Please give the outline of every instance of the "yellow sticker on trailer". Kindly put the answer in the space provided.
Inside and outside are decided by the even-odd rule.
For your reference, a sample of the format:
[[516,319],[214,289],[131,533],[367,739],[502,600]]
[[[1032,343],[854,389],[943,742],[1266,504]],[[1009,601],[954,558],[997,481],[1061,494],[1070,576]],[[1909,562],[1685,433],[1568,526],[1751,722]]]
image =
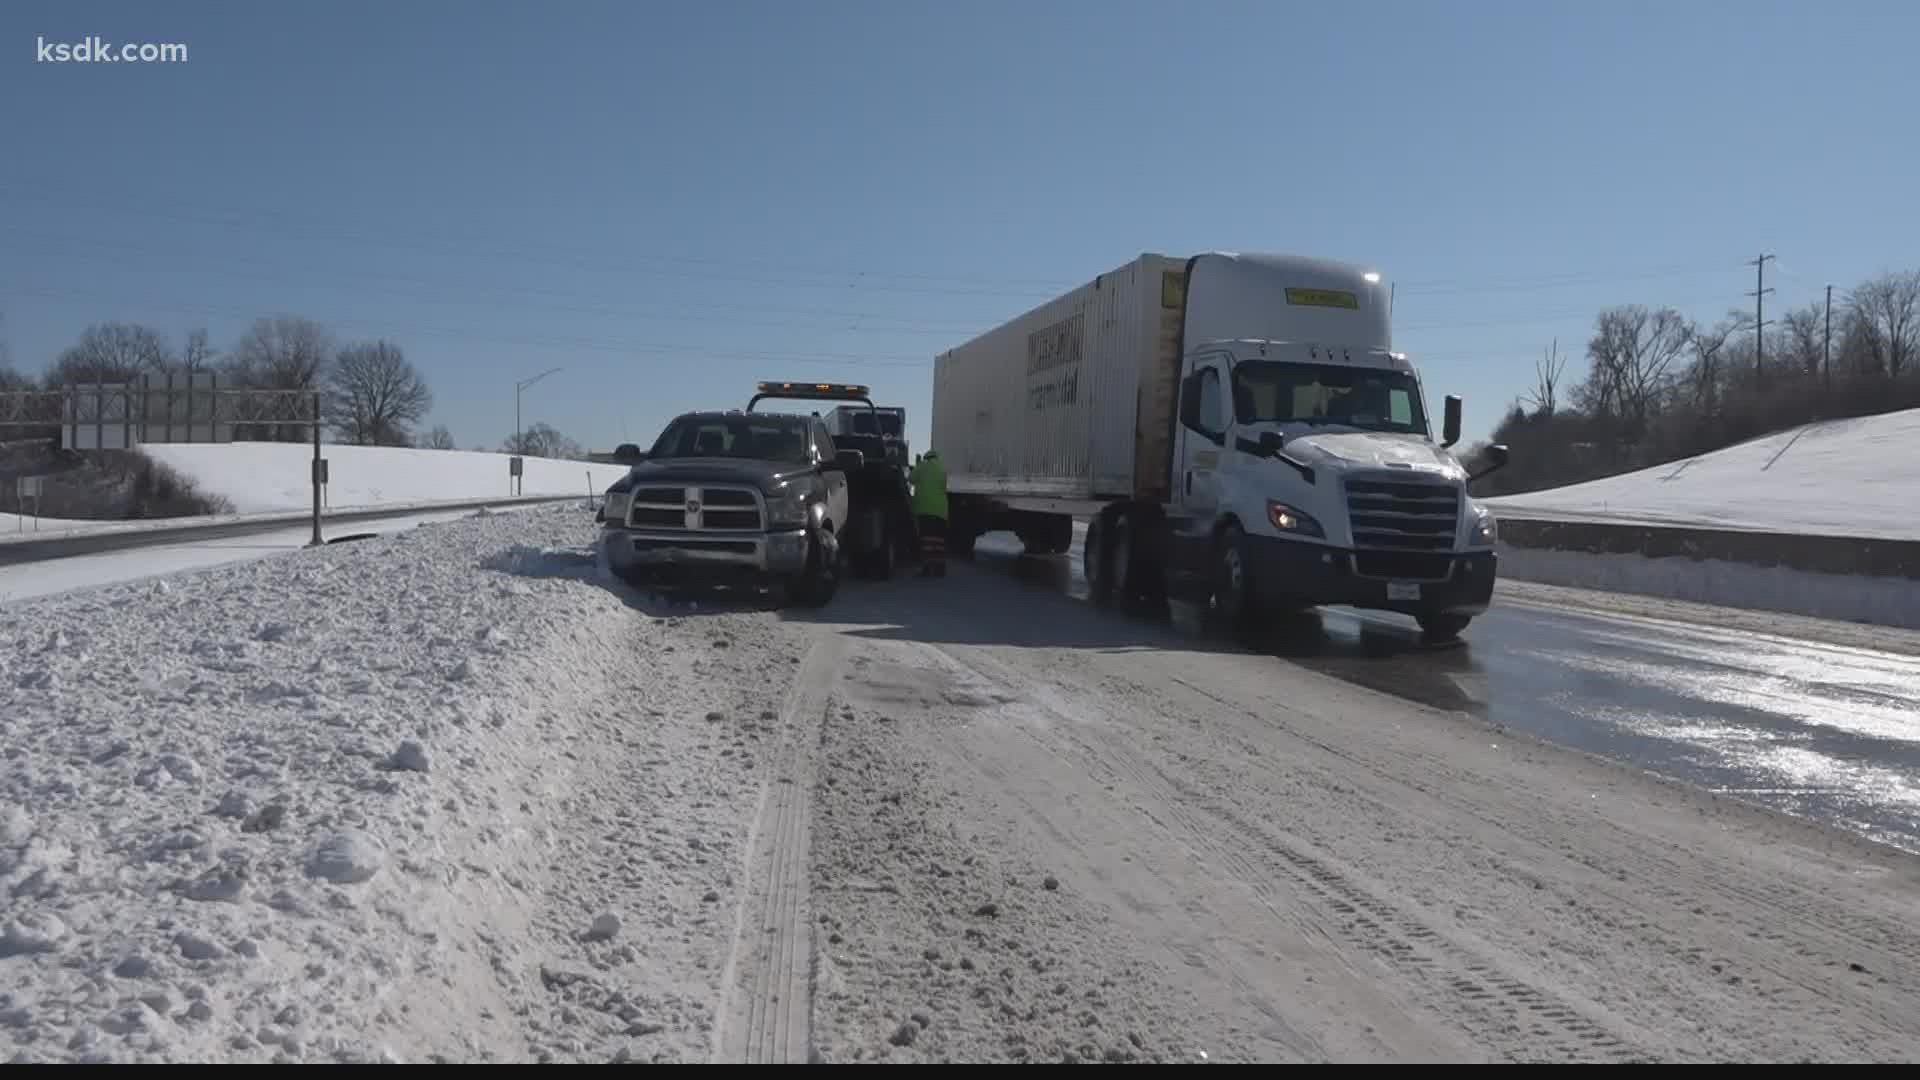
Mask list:
[[1338,290],[1295,288],[1289,288],[1284,291],[1288,303],[1294,305],[1327,307],[1357,310],[1359,306],[1357,294]]

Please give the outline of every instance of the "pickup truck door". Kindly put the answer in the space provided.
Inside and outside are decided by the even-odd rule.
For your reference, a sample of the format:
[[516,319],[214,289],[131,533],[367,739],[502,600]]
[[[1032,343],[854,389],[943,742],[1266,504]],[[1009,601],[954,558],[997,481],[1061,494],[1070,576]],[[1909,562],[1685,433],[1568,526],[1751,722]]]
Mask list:
[[[844,472],[829,469],[823,476],[827,494],[828,517],[832,522],[837,533],[844,534],[848,527],[849,505],[849,479]],[[826,464],[834,463],[837,450],[823,422],[815,420],[812,425],[817,461]]]

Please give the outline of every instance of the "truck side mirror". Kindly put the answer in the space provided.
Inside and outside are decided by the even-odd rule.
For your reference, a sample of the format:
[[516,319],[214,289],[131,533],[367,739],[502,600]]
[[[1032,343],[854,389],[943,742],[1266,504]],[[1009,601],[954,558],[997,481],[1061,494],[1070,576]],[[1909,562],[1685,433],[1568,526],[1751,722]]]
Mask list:
[[1459,441],[1461,433],[1462,411],[1462,399],[1456,395],[1449,395],[1445,397],[1444,408],[1443,435],[1442,447],[1451,447]]
[[623,464],[631,464],[639,462],[643,456],[641,450],[636,444],[624,443],[615,448],[614,455],[615,462]]
[[1467,479],[1469,483],[1479,479],[1506,466],[1510,459],[1509,448],[1504,444],[1493,444],[1486,447],[1484,453],[1486,463],[1478,470],[1470,474]]

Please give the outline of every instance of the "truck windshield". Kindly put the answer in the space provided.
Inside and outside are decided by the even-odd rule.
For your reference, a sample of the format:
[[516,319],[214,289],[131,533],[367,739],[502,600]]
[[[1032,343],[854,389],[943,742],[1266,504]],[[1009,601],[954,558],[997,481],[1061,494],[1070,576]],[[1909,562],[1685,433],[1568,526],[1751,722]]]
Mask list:
[[1233,373],[1236,418],[1242,423],[1285,422],[1340,426],[1365,430],[1423,435],[1429,433],[1417,383],[1411,373],[1340,365],[1254,361],[1238,364]]
[[672,423],[662,433],[649,456],[649,460],[700,458],[728,458],[808,464],[810,459],[806,427],[802,422],[773,417],[739,417],[683,418]]
[[879,431],[875,431],[876,413],[864,411],[855,411],[848,414],[848,421],[851,434],[862,435],[880,434],[898,436],[901,432],[901,415],[895,412],[881,411],[877,413]]

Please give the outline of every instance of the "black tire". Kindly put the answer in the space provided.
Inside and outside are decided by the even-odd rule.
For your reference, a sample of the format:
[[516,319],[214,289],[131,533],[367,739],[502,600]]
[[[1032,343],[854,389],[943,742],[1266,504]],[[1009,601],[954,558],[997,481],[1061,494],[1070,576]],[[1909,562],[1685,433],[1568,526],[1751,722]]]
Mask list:
[[898,569],[899,555],[899,545],[892,523],[883,521],[881,541],[873,551],[867,553],[864,558],[865,576],[876,581],[890,580]]
[[817,529],[810,537],[806,570],[786,583],[786,590],[789,600],[802,607],[819,608],[828,605],[838,592],[844,564],[844,550],[830,531]]
[[1417,615],[1417,621],[1425,637],[1431,640],[1445,641],[1457,639],[1472,621],[1472,616],[1448,614]]
[[1211,579],[1210,598],[1214,610],[1222,623],[1233,629],[1246,630],[1258,627],[1262,614],[1251,569],[1246,563],[1242,540],[1243,532],[1238,525],[1230,522],[1220,532],[1216,538],[1211,559]]
[[1115,584],[1111,566],[1111,555],[1105,546],[1114,518],[1104,514],[1097,517],[1090,523],[1082,551],[1082,573],[1088,585],[1090,598],[1098,605],[1110,602],[1115,591]]

